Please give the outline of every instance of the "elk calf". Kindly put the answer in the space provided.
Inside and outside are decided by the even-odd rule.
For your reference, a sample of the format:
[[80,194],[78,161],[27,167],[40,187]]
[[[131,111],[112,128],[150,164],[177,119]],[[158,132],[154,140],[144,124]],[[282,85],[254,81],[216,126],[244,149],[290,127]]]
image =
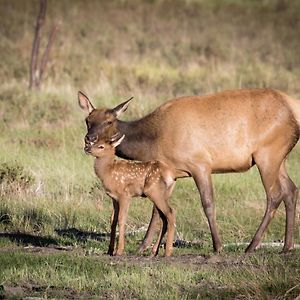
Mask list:
[[[117,160],[114,159],[115,153],[115,149],[122,141],[125,136],[123,135],[120,139],[107,142],[100,140],[86,147],[85,151],[95,157],[96,157],[94,166],[95,172],[102,182],[107,194],[112,198],[114,211],[111,222],[111,234],[108,254],[113,255],[122,255],[124,248],[125,225],[128,213],[130,198],[140,196],[149,198],[154,204],[158,210],[163,223],[158,239],[152,249],[151,257],[158,254],[159,246],[164,235],[167,230],[167,238],[165,252],[165,256],[170,256],[172,252],[175,229],[175,214],[172,208],[167,204],[175,184],[174,175],[172,171],[166,164],[159,161],[139,162],[135,161]],[[117,222],[119,226],[119,238],[116,251],[114,253],[115,244],[116,228]]]

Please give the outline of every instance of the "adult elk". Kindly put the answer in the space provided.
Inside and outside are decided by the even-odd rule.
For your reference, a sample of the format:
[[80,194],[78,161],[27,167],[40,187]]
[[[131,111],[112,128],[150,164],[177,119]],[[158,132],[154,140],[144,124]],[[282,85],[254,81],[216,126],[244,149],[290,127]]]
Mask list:
[[[202,205],[208,221],[212,237],[214,251],[220,251],[222,247],[216,223],[211,173],[240,172],[245,171],[257,164],[266,193],[267,201],[266,210],[262,221],[246,251],[254,251],[260,244],[263,234],[274,215],[280,203],[284,201],[286,212],[286,220],[285,237],[283,251],[288,251],[294,247],[293,235],[298,189],[288,176],[285,166],[286,157],[299,140],[300,130],[300,104],[280,91],[268,89],[242,89],[222,92],[215,94],[203,96],[182,97],[167,102],[142,119],[129,122],[120,121],[116,118],[127,109],[131,99],[111,109],[101,108],[95,109],[89,100],[83,93],[79,92],[79,106],[88,113],[86,121],[88,131],[84,141],[88,145],[95,142],[99,136],[112,136],[117,133],[126,136],[122,144],[118,146],[116,154],[121,157],[144,161],[156,159],[164,162],[176,170],[176,177],[192,176],[201,195]],[[140,251],[144,250],[151,241],[158,214],[154,209],[151,221]]]

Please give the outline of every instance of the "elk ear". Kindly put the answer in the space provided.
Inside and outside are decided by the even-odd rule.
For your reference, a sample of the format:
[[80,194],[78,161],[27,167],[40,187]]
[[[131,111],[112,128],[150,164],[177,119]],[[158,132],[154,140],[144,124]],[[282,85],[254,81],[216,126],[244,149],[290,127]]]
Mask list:
[[125,111],[126,111],[130,103],[130,102],[133,98],[132,96],[130,99],[120,104],[111,110],[113,114],[117,117]]
[[122,135],[119,139],[113,142],[112,143],[111,145],[115,148],[116,147],[121,144],[121,143],[125,137],[125,135]]
[[84,109],[84,111],[89,114],[90,113],[95,109],[93,105],[91,103],[86,95],[80,91],[78,93],[78,101],[79,105],[83,111]]
[[116,141],[117,139],[121,137],[119,132],[115,133],[112,137],[111,135],[110,142],[112,143]]

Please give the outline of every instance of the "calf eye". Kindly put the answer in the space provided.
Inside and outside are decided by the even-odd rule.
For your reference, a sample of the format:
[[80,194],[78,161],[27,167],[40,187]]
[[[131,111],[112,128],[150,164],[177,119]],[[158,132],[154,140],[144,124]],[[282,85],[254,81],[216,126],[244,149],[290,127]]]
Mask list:
[[103,145],[99,145],[98,148],[100,149],[104,149],[104,146]]

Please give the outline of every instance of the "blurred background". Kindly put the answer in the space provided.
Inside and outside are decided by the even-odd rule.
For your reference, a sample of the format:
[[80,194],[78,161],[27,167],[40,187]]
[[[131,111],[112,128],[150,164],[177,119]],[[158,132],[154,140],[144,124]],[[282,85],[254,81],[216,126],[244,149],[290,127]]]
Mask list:
[[[65,94],[71,96],[79,89],[83,89],[100,103],[104,102],[119,101],[129,95],[135,96],[140,107],[155,106],[159,102],[178,96],[211,93],[220,90],[247,87],[270,87],[282,90],[293,96],[300,96],[299,74],[300,58],[299,52],[300,4],[297,0],[176,0],[169,1],[159,0],[68,1],[48,0],[45,23],[41,30],[40,59],[54,25],[58,23],[59,28],[52,46],[41,89],[48,94]],[[1,66],[0,71],[2,95],[12,89],[18,92],[27,88],[29,77],[29,67],[36,20],[39,12],[39,1],[1,0]]]
[[[40,67],[52,30],[56,27],[40,86],[29,90],[30,67],[37,19],[40,9],[40,0],[0,0],[1,41],[0,46],[0,198],[0,229],[5,230],[16,230],[55,235],[55,229],[75,228],[87,231],[109,231],[110,202],[104,194],[93,173],[92,159],[83,153],[83,137],[85,133],[84,116],[77,105],[77,93],[79,89],[87,94],[96,106],[112,107],[134,95],[134,100],[123,118],[128,119],[139,118],[167,100],[178,96],[207,94],[227,89],[265,87],[279,89],[296,98],[300,98],[300,0],[114,0],[110,1],[48,0],[43,24],[40,28],[40,44],[34,76],[39,77]],[[218,213],[218,221],[225,241],[249,241],[263,215],[265,204],[265,195],[257,173],[255,169],[245,175],[219,175],[214,178]],[[178,212],[178,230],[188,239],[200,239],[211,246],[206,220],[200,207],[196,188],[191,180],[182,180],[178,184],[172,201]],[[147,224],[152,207],[148,202],[144,205],[134,204],[130,214],[129,227],[134,229]],[[267,239],[282,239],[284,227],[284,212],[280,211],[267,235]],[[299,186],[299,150],[291,156],[290,172]],[[299,242],[298,225],[297,238]]]

